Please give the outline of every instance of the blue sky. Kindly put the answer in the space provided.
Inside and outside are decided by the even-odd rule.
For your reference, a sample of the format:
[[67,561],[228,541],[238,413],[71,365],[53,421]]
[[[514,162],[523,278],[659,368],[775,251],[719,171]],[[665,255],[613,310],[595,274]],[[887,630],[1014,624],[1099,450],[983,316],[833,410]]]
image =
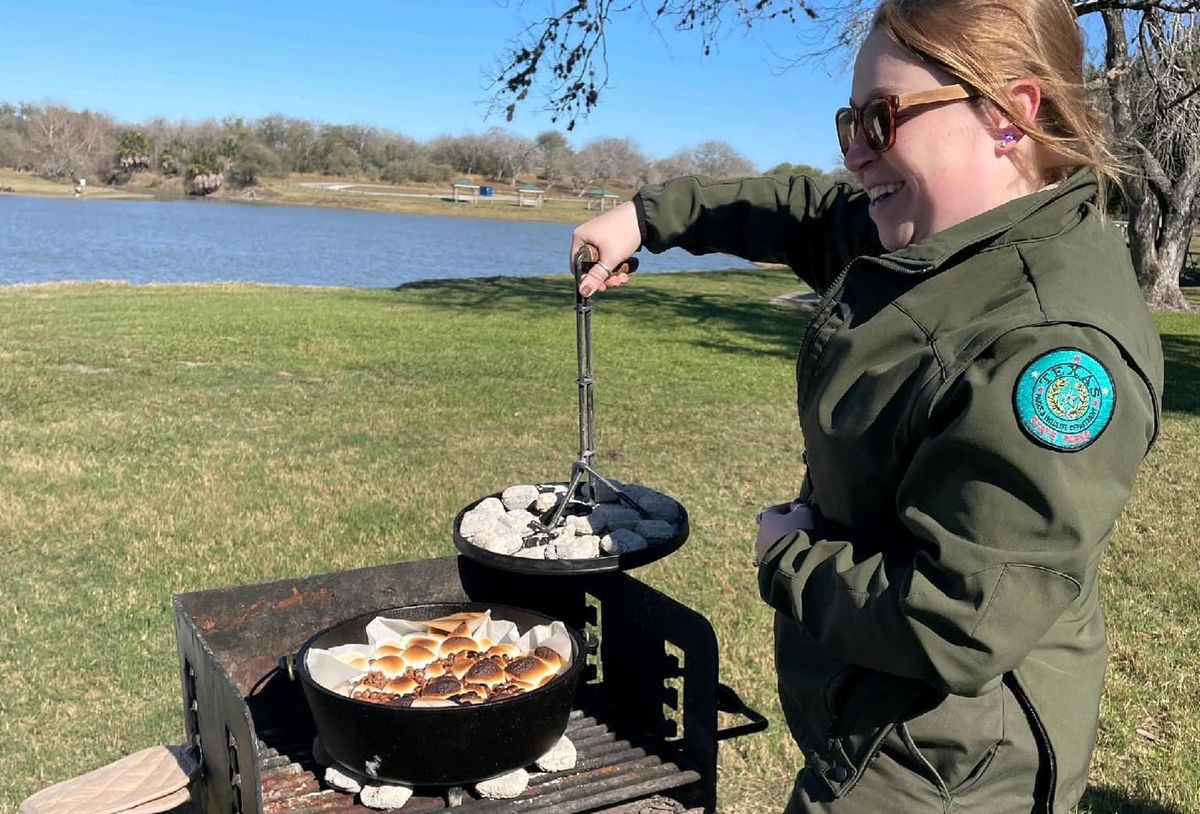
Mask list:
[[[0,10],[0,100],[61,103],[106,112],[128,123],[159,117],[194,120],[232,115],[256,118],[273,112],[331,123],[361,123],[395,130],[422,141],[442,134],[461,135],[500,126],[529,137],[554,126],[533,99],[507,124],[499,114],[488,117],[487,77],[523,24],[544,14],[551,0],[396,0],[386,3],[167,1],[35,2],[6,1]],[[602,94],[599,109],[567,135],[576,148],[598,137],[632,137],[652,159],[710,140],[725,140],[763,170],[784,160],[832,169],[837,151],[831,115],[849,94],[849,68],[841,62],[782,70],[787,58],[804,53],[812,31],[777,22],[749,34],[733,29],[722,35],[712,56],[703,57],[698,35],[651,29],[639,10],[619,17],[609,36],[610,87]]]

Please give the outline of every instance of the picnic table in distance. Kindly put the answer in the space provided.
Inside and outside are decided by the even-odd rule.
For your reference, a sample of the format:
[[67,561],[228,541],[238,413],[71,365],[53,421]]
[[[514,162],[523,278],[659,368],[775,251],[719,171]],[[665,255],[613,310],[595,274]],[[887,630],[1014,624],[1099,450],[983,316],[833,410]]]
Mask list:
[[480,189],[480,185],[466,178],[462,178],[452,182],[452,193],[454,202],[467,201],[474,203],[478,200]]
[[541,207],[544,202],[545,190],[536,184],[530,183],[523,183],[518,187],[517,194],[517,202],[519,206],[526,206]]
[[587,191],[585,194],[587,198],[587,209],[591,210],[596,203],[599,207],[599,211],[603,212],[607,208],[614,207],[620,198],[617,194],[605,188],[597,188]]

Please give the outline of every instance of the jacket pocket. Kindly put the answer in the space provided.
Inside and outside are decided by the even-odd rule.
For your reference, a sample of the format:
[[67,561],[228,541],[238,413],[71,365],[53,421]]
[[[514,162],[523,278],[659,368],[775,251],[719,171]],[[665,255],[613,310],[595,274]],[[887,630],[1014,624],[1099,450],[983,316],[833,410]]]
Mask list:
[[945,695],[933,709],[897,723],[895,734],[884,746],[892,757],[915,773],[928,778],[945,798],[950,799],[966,791],[982,778],[1005,737],[1006,706],[1010,716],[1015,710],[1016,700],[1002,683],[996,689],[977,697]]
[[831,689],[830,706],[833,712],[832,727],[827,745],[828,752],[818,762],[820,772],[835,796],[840,797],[850,793],[870,763],[889,739],[894,738],[897,724],[935,707],[942,695],[923,682],[859,667],[852,667],[840,674]]

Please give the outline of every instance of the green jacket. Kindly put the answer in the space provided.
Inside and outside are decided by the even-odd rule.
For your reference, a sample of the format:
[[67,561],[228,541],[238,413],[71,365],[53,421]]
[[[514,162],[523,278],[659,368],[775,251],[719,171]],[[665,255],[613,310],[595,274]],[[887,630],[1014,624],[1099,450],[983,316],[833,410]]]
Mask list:
[[750,260],[784,262],[822,295],[797,354],[798,411],[808,460],[803,491],[820,518],[816,530],[791,534],[774,544],[759,571],[761,596],[778,611],[776,645],[782,702],[792,733],[836,796],[849,792],[889,728],[950,696],[984,697],[1004,682],[1025,708],[1044,754],[1046,811],[1065,810],[1080,799],[1094,742],[1107,645],[1097,589],[1097,564],[1133,487],[1134,475],[1158,433],[1163,367],[1159,335],[1142,300],[1124,242],[1095,209],[1096,178],[1085,170],[1052,189],[1018,199],[898,251],[885,254],[869,216],[865,194],[846,185],[821,186],[806,178],[715,181],[689,177],[643,189],[637,199],[645,248],[730,253]]

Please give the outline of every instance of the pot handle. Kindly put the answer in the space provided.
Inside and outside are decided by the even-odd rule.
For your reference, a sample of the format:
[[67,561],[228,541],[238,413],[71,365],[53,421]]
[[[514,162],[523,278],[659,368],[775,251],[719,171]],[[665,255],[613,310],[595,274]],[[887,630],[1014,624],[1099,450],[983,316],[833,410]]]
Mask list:
[[296,654],[290,652],[279,658],[277,669],[281,672],[287,675],[288,679],[294,682],[297,678],[295,667]]
[[724,729],[719,729],[716,736],[717,741],[725,740],[749,734],[765,731],[769,725],[768,719],[762,714],[751,708],[743,701],[734,689],[723,683],[717,683],[716,703],[718,711],[729,713],[738,714],[748,719],[748,722]]

